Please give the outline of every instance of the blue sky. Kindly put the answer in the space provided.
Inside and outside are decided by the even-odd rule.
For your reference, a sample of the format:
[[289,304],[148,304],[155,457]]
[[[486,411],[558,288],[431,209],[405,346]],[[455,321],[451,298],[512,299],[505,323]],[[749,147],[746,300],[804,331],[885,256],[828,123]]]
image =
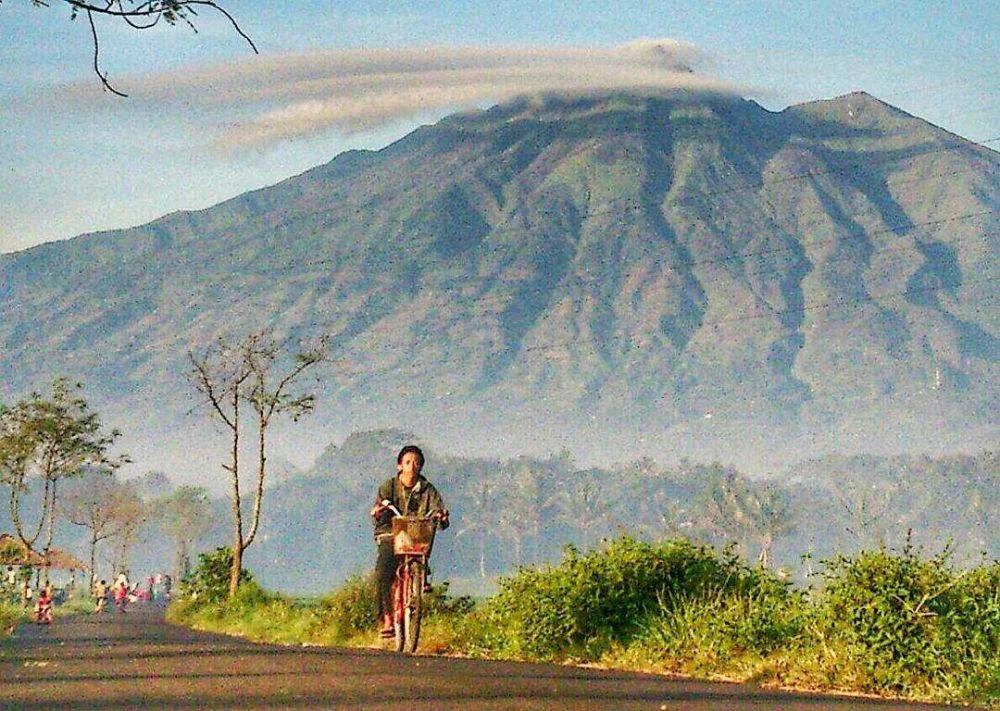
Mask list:
[[202,208],[317,166],[350,147],[379,148],[412,129],[468,105],[487,105],[525,88],[576,81],[616,82],[622,74],[665,86],[678,79],[674,67],[692,64],[699,84],[747,96],[776,111],[795,103],[862,90],[969,139],[1000,147],[1000,2],[985,0],[932,2],[928,0],[672,1],[484,2],[342,2],[338,0],[221,0],[262,51],[256,57],[222,17],[204,8],[197,21],[198,35],[182,25],[139,33],[101,21],[101,63],[126,100],[102,91],[91,69],[93,49],[86,20],[69,21],[69,8],[57,0],[35,9],[29,0],[4,0],[0,6],[0,138],[0,253],[87,232],[137,225],[176,210]]

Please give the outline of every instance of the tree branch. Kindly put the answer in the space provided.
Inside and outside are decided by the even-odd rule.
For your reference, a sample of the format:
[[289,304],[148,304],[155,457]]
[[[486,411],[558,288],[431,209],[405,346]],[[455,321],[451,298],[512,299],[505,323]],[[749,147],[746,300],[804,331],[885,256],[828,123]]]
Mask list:
[[[107,72],[102,71],[100,65],[100,41],[94,15],[101,15],[121,20],[135,30],[146,30],[157,26],[162,20],[173,26],[181,21],[186,24],[197,34],[197,28],[188,15],[197,16],[196,6],[205,6],[213,9],[227,19],[236,33],[247,43],[255,54],[259,54],[259,50],[253,40],[241,27],[233,15],[214,0],[150,0],[137,4],[133,7],[126,8],[122,0],[109,0],[102,4],[81,0],[61,0],[72,8],[71,19],[75,18],[81,12],[85,13],[90,27],[93,45],[93,69],[105,89],[120,97],[127,97],[128,95],[112,86],[108,79]],[[48,7],[47,3],[40,0],[34,0],[35,6]],[[146,23],[136,21],[146,19]]]

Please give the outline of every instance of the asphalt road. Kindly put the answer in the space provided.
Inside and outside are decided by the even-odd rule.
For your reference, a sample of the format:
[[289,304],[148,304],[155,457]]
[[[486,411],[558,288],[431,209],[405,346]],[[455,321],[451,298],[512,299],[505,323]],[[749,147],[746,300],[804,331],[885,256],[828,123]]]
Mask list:
[[258,645],[237,639],[187,630],[165,624],[160,608],[134,606],[128,613],[58,619],[53,626],[21,625],[13,637],[0,641],[0,707],[7,709],[380,709],[399,710],[574,709],[621,711],[768,709],[818,711],[861,708],[923,711],[944,707],[785,693],[744,685],[707,683],[656,676],[553,665],[502,662],[422,656],[407,657],[377,650]]

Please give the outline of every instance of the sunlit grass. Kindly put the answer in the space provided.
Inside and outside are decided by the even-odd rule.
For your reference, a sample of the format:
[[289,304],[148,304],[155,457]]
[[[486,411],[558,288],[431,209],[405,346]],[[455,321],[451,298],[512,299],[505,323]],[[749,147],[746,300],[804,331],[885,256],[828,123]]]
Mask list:
[[[604,667],[754,683],[767,686],[941,702],[976,703],[1000,709],[1000,563],[960,571],[952,569],[945,554],[926,560],[908,549],[899,554],[879,550],[827,562],[822,586],[798,590],[769,571],[745,564],[729,551],[721,553],[680,539],[653,545],[622,539],[585,555],[570,550],[562,565],[522,570],[501,581],[496,594],[478,603],[449,596],[443,584],[427,597],[420,639],[420,653],[595,664]],[[270,595],[251,583],[233,601],[181,601],[170,606],[170,619],[202,629],[235,634],[262,642],[390,648],[378,639],[371,579],[358,576],[323,598],[304,601]]]

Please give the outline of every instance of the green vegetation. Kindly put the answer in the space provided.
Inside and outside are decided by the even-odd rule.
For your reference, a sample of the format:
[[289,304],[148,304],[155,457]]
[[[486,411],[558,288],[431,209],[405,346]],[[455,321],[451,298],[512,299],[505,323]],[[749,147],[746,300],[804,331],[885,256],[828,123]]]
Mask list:
[[[324,598],[307,600],[290,598],[265,591],[256,584],[248,571],[243,570],[236,597],[228,598],[228,580],[231,552],[224,547],[212,553],[199,555],[199,565],[182,581],[181,594],[168,610],[167,620],[201,629],[224,632],[262,642],[328,645],[333,644],[365,645],[370,642],[376,613],[371,580],[364,576],[356,576]],[[423,649],[441,651],[455,648],[458,643],[455,634],[456,623],[473,609],[469,598],[449,596],[447,582],[436,586],[425,599],[426,624],[423,635]]]
[[[447,585],[437,585],[428,605],[422,651],[500,658],[598,664],[619,668],[678,673],[806,689],[860,693],[932,701],[983,703],[1000,709],[1000,561],[956,569],[948,551],[926,558],[910,545],[898,552],[883,548],[825,560],[817,584],[798,589],[776,572],[744,562],[730,547],[721,552],[680,538],[653,544],[622,537],[584,555],[571,547],[558,565],[522,569],[501,581],[496,594],[479,602],[448,596]],[[188,591],[219,587],[217,593],[202,593],[173,604],[168,615],[177,622],[273,642],[366,646],[376,641],[371,581],[359,576],[321,600],[297,601],[269,594],[250,582],[232,602],[225,599],[225,586],[210,555],[204,557],[186,585]]]
[[15,624],[24,619],[24,610],[20,604],[4,600],[0,600],[0,636],[5,636],[9,635]]

